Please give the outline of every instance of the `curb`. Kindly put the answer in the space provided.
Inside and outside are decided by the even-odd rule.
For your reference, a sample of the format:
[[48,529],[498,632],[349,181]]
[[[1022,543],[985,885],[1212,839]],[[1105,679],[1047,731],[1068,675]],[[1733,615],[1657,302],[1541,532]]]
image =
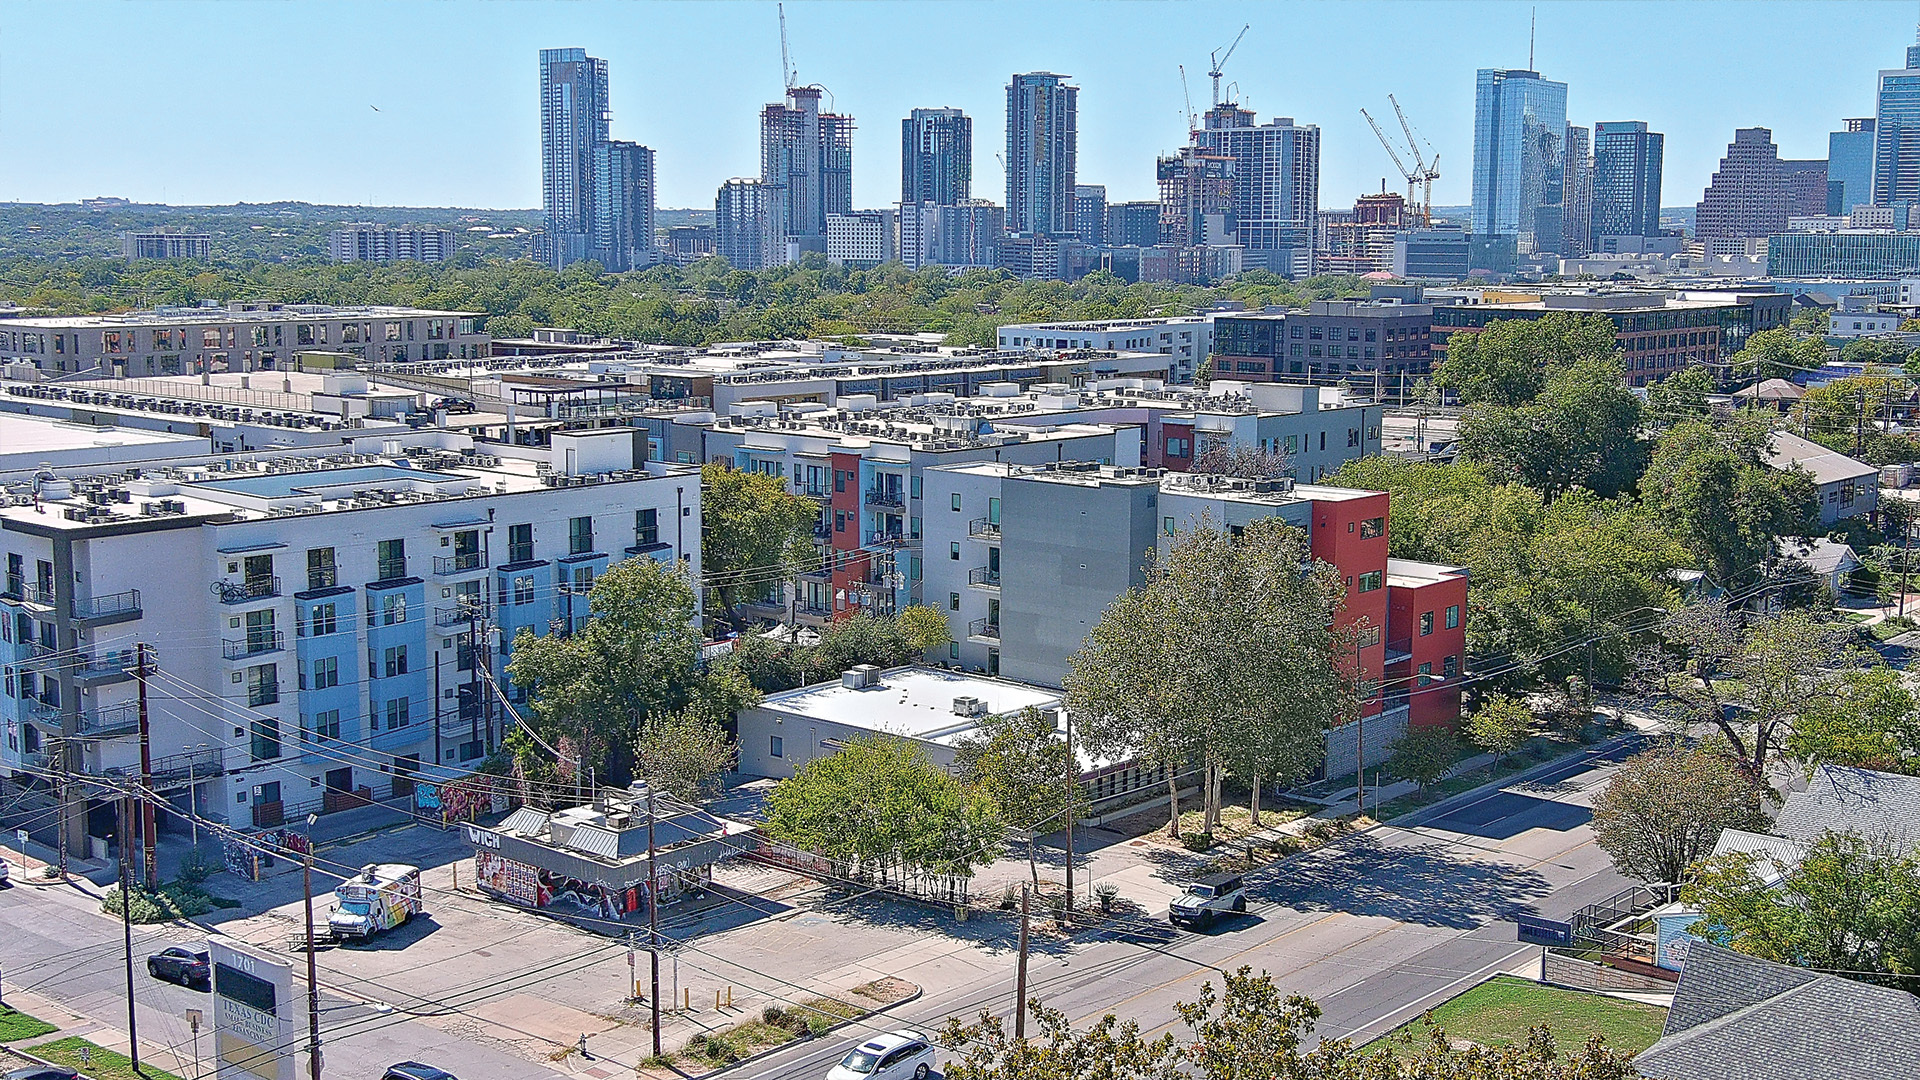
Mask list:
[[1413,809],[1385,821],[1376,821],[1376,825],[1391,825],[1404,828],[1417,827],[1433,816],[1443,816],[1455,808],[1454,804],[1468,802],[1506,786],[1529,781],[1538,775],[1550,772],[1584,756],[1592,757],[1611,752],[1635,739],[1644,737],[1640,732],[1629,732],[1614,736],[1602,742],[1542,763],[1462,792],[1457,793],[1430,805]]
[[924,995],[924,987],[915,982],[913,992],[900,999],[832,1025],[819,1034],[803,1038],[790,1039],[753,1055],[703,1073],[691,1073],[674,1070],[684,1076],[701,1080],[727,1074],[792,1048],[797,1044],[817,1041],[848,1026],[859,1023],[889,1010],[918,1000]]

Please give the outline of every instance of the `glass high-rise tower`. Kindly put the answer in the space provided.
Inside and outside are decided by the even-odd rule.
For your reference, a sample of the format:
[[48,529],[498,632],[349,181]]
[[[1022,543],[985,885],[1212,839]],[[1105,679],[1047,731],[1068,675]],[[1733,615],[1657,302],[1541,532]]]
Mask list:
[[1077,87],[1065,83],[1067,76],[1044,72],[1014,75],[1007,87],[1006,166],[1006,222],[1008,231],[1049,237],[1075,234],[1077,146]]
[[607,62],[587,55],[580,48],[542,49],[539,54],[540,69],[542,168],[542,200],[546,229],[546,262],[556,269],[589,257],[593,239],[595,150],[610,141],[610,116]]
[[1550,250],[1559,244],[1563,234],[1567,84],[1543,79],[1536,71],[1482,69],[1477,72],[1473,171],[1472,227],[1477,237],[1513,236],[1520,251]]
[[1660,235],[1660,205],[1665,135],[1650,131],[1645,121],[1597,122],[1594,137],[1593,203],[1591,234],[1596,245],[1602,236],[1628,236],[1651,237]]
[[1920,200],[1920,43],[1907,48],[1904,69],[1879,71],[1876,101],[1872,197],[1875,206],[1888,206],[1895,202]]
[[970,199],[972,134],[970,118],[957,108],[915,108],[902,122],[902,203],[953,206]]

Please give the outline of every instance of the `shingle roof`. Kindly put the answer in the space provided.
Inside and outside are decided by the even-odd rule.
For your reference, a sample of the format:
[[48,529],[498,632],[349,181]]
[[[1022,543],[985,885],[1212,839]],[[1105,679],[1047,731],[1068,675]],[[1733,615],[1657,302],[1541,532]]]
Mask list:
[[1811,843],[1824,832],[1853,833],[1873,843],[1886,843],[1904,853],[1920,852],[1920,778],[1841,766],[1823,765],[1815,769],[1807,790],[1787,795],[1773,831],[1782,836]]
[[1878,469],[1814,442],[1788,432],[1774,432],[1770,438],[1766,458],[1769,465],[1782,470],[1798,467],[1809,473],[1817,485],[1870,476],[1878,477]]
[[1861,565],[1861,560],[1849,544],[1821,538],[1806,539],[1780,538],[1776,544],[1777,553],[1783,558],[1799,562],[1813,573],[1827,575],[1851,570]]
[[1860,1080],[1864,1077],[1920,1077],[1920,999],[1906,992],[1766,962],[1696,940],[1690,948],[1661,1039],[1633,1060],[1640,1074],[1653,1080]]

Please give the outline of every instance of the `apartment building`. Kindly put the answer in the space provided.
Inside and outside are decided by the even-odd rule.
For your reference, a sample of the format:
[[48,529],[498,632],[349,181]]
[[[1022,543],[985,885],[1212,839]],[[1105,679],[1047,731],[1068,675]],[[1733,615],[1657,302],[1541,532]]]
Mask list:
[[1306,311],[1224,314],[1215,317],[1212,365],[1214,378],[1262,382],[1313,382],[1343,380],[1364,384],[1379,378],[1382,393],[1398,392],[1403,385],[1430,373],[1432,361],[1430,342],[1434,308],[1430,305],[1352,301],[1313,301]]
[[121,236],[123,257],[129,260],[153,259],[209,261],[211,257],[211,234],[189,233],[164,230],[122,232]]
[[[135,680],[128,674],[136,642],[152,646],[149,699],[153,785],[178,807],[222,822],[265,826],[407,792],[413,780],[467,771],[501,742],[508,720],[476,664],[502,683],[515,635],[570,629],[588,617],[585,592],[610,565],[637,556],[700,565],[700,487],[694,470],[642,461],[631,429],[556,434],[548,450],[486,444],[442,430],[370,436],[333,450],[180,459],[135,469],[96,466],[7,484],[0,506],[0,658],[4,658],[0,758],[9,793],[48,799],[47,777],[62,772],[121,778],[139,773]],[[71,844],[111,829],[109,812],[76,806],[66,817]]]
[[1198,315],[1189,317],[1106,320],[1083,322],[1016,324],[1001,326],[996,335],[1000,350],[1089,349],[1132,352],[1155,352],[1171,357],[1165,379],[1170,383],[1189,383],[1211,353],[1213,337],[1213,315]]
[[363,223],[351,225],[332,231],[328,239],[328,255],[333,262],[364,262],[389,263],[398,261],[441,262],[451,257],[457,248],[455,235],[451,230],[426,226],[397,226]]
[[1132,426],[1064,422],[1002,427],[952,407],[951,400],[885,408],[872,398],[843,400],[841,409],[782,414],[771,406],[699,425],[700,462],[729,462],[733,467],[783,478],[795,493],[817,500],[820,509],[815,531],[821,558],[788,587],[770,582],[754,613],[815,623],[862,609],[885,613],[923,600],[923,565],[948,556],[923,544],[923,523],[931,514],[951,512],[944,503],[928,503],[923,487],[928,470],[969,461],[1036,463],[1081,460],[1131,466],[1139,464],[1140,435]]
[[[1378,688],[1367,710],[1367,755],[1374,760],[1406,727],[1418,699],[1420,723],[1447,723],[1458,716],[1457,678],[1451,695],[1421,692],[1459,674],[1464,655],[1464,571],[1388,559],[1387,495],[1378,492],[1104,465],[1090,461],[1026,465],[984,461],[928,470],[925,481],[923,602],[946,612],[955,641],[944,659],[961,667],[1046,686],[1059,686],[1084,639],[1113,600],[1141,582],[1158,546],[1205,519],[1217,528],[1241,528],[1255,520],[1277,518],[1308,532],[1313,556],[1338,568],[1347,589],[1341,624],[1360,626],[1359,677]],[[1359,731],[1335,729],[1329,736],[1329,773],[1351,771]]]
[[221,308],[210,304],[198,307],[165,307],[119,314],[9,319],[0,328],[0,366],[24,364],[48,373],[83,373],[110,378],[284,369],[299,350],[326,349],[376,363],[485,358],[489,353],[490,338],[483,328],[486,318],[482,313],[426,310],[387,306],[344,306],[236,303]]

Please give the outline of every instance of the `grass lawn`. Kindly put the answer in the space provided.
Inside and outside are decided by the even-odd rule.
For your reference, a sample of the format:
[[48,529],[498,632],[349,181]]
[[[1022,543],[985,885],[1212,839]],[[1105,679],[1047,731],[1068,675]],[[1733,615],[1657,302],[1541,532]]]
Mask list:
[[[1488,1046],[1524,1044],[1529,1027],[1545,1024],[1553,1033],[1559,1046],[1570,1048],[1582,1045],[1592,1034],[1599,1034],[1610,1049],[1624,1053],[1641,1051],[1659,1039],[1666,1014],[1665,1008],[1582,991],[1543,986],[1520,979],[1500,975],[1453,998],[1433,1010],[1434,1021],[1452,1039],[1463,1039]],[[1386,1046],[1403,1053],[1406,1048],[1399,1040],[1400,1032],[1411,1029],[1418,1047],[1425,1027],[1417,1021],[1369,1045],[1368,1049]]]
[[36,1037],[54,1032],[57,1027],[32,1016],[0,1005],[0,1043]]
[[[78,1037],[72,1037],[34,1046],[31,1051],[34,1055],[79,1071],[97,1080],[181,1080],[176,1075],[143,1062],[140,1074],[133,1073],[130,1060],[125,1056]],[[87,1063],[83,1064],[82,1050],[87,1052]]]

